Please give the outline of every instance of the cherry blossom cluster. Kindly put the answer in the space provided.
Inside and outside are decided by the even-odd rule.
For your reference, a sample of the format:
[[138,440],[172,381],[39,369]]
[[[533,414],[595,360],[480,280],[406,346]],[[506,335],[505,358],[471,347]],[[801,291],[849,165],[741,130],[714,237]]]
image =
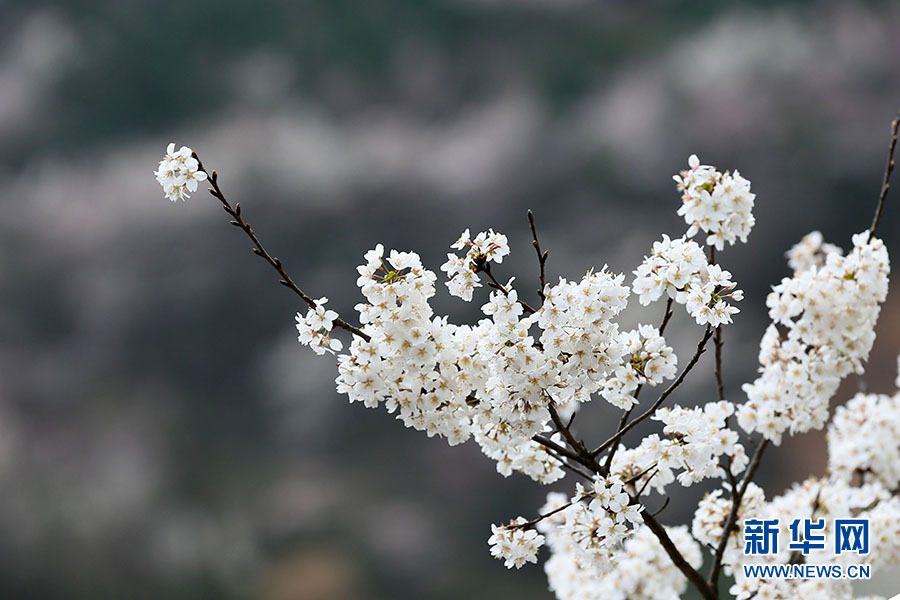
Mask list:
[[692,237],[702,230],[708,235],[705,243],[722,251],[726,242],[732,246],[738,239],[746,243],[747,237],[755,222],[752,212],[755,196],[750,190],[750,182],[741,176],[738,171],[721,173],[711,166],[701,165],[697,155],[690,155],[688,169],[673,177],[682,196],[682,204],[677,213],[683,216],[689,227],[686,237]]
[[[610,518],[601,501],[594,500],[589,507],[582,503],[576,503],[540,522],[537,527],[544,534],[551,553],[544,566],[550,587],[559,600],[599,600],[618,599],[655,600],[661,598],[677,598],[687,589],[687,580],[673,564],[656,537],[646,526],[638,524],[628,531],[623,523]],[[701,549],[684,527],[665,528],[670,538],[689,564],[699,568],[702,561]],[[541,512],[546,515],[567,504],[568,500],[562,493],[551,492]]]
[[577,560],[582,566],[594,569],[600,574],[605,573],[614,568],[615,559],[623,544],[643,522],[640,512],[644,508],[632,499],[628,491],[634,493],[633,481],[627,484],[617,477],[606,477],[596,476],[590,488],[586,490],[580,483],[576,484],[575,493],[568,503],[563,502],[564,497],[557,493],[549,493],[544,515],[563,508],[550,519],[543,519],[539,525],[542,532],[559,542],[561,538],[567,538],[577,554]]
[[710,264],[701,246],[692,240],[683,237],[673,240],[664,234],[662,240],[654,243],[651,252],[634,272],[635,277],[632,288],[642,305],[647,305],[665,295],[682,305],[700,325],[708,324],[714,327],[732,322],[732,316],[740,310],[727,301],[741,301],[744,292],[735,289],[737,285],[731,279],[731,273],[714,264]]
[[738,443],[738,434],[727,426],[727,420],[734,412],[734,404],[725,401],[707,403],[703,408],[663,407],[652,418],[665,424],[663,431],[669,439],[661,442],[655,450],[658,454],[657,467],[661,469],[685,469],[676,477],[681,485],[688,486],[709,477],[723,476],[720,458],[726,455],[731,473],[740,473],[747,464],[747,458],[742,445]]
[[174,143],[170,143],[167,148],[166,154],[159,163],[158,169],[153,173],[163,189],[166,197],[173,201],[183,200],[198,189],[198,183],[207,179],[207,174],[199,168],[199,161],[195,158],[191,149],[185,146],[176,151]]
[[338,315],[334,310],[326,310],[324,306],[328,299],[324,297],[315,301],[315,306],[310,308],[304,316],[297,312],[296,319],[296,325],[298,332],[298,340],[301,344],[309,346],[315,353],[321,355],[327,352],[333,354],[343,348],[340,340],[335,338],[330,335],[334,322]]
[[[763,556],[745,556],[742,528],[735,529],[730,535],[723,558],[726,573],[735,576],[735,583],[730,591],[737,600],[748,600],[755,597],[789,600],[796,598],[824,598],[832,600],[847,600],[853,597],[852,589],[841,580],[763,580],[746,578],[741,567],[746,564],[787,564],[800,559],[812,564],[869,564],[875,572],[896,569],[900,562],[900,500],[896,493],[900,478],[895,465],[887,466],[881,457],[899,463],[896,403],[900,401],[900,392],[894,396],[860,394],[838,409],[828,429],[829,451],[828,473],[826,477],[807,479],[767,502],[761,489],[751,482],[740,506],[737,519],[779,519],[780,539],[790,539],[789,523],[798,518],[825,519],[827,540],[834,535],[834,519],[851,517],[869,519],[870,549],[869,554],[844,553],[837,556],[827,545],[825,550],[811,549],[807,556],[801,556],[791,551],[788,544],[779,544],[779,553]],[[731,504],[719,489],[703,498],[695,512],[692,531],[696,540],[709,547],[718,547]]]
[[624,332],[620,338],[626,353],[622,364],[605,383],[600,393],[610,403],[624,410],[630,410],[637,402],[634,393],[639,386],[646,384],[654,386],[664,381],[675,377],[677,362],[677,357],[673,350],[659,333],[658,329],[649,325],[639,325],[637,329]]
[[828,402],[835,392],[842,378],[852,372],[863,373],[862,362],[867,359],[875,337],[874,326],[887,293],[889,265],[887,252],[882,241],[869,235],[868,231],[853,236],[853,250],[846,256],[829,251],[822,267],[813,265],[776,285],[766,300],[772,322],[762,339],[759,356],[761,374],[755,381],[742,386],[749,400],[739,408],[737,415],[740,426],[747,432],[758,432],[778,444],[784,431],[802,432],[823,427],[828,417]]
[[544,287],[544,304],[533,317],[541,331],[539,340],[548,364],[554,365],[559,378],[546,391],[559,405],[566,405],[572,400],[586,402],[605,385],[609,374],[620,365],[626,352],[625,343],[614,320],[617,315],[625,309],[630,291],[623,283],[624,275],[611,273],[604,268],[601,272],[589,271],[578,283],[561,278],[556,285]]
[[887,489],[896,490],[900,485],[900,392],[892,396],[881,394],[858,394],[844,405],[837,408],[828,431],[829,464],[834,475],[848,482],[856,475],[866,481],[877,481]]
[[526,562],[537,563],[537,551],[544,543],[544,537],[531,527],[527,525],[526,521],[523,517],[519,517],[506,526],[492,525],[492,535],[488,541],[491,549],[491,553],[495,558],[502,559],[507,568],[521,568]]
[[452,446],[470,438],[474,407],[467,403],[467,394],[483,375],[479,364],[464,357],[475,353],[477,338],[468,327],[457,328],[440,319],[433,319],[428,299],[434,295],[436,275],[424,268],[417,254],[392,251],[386,258],[381,244],[365,254],[366,264],[359,266],[357,283],[367,302],[356,305],[363,327],[370,339],[354,337],[349,353],[338,357],[337,390],[354,402],[361,402],[368,408],[383,404],[409,427],[446,437]]
[[738,441],[738,434],[727,427],[727,419],[734,413],[734,406],[727,401],[709,403],[702,408],[687,409],[682,407],[660,408],[652,418],[664,424],[664,438],[655,433],[647,435],[636,448],[622,450],[616,454],[611,466],[611,472],[623,478],[636,478],[637,484],[645,485],[651,490],[664,495],[667,486],[677,479],[680,484],[686,487],[707,478],[724,476],[723,460],[727,461],[727,465],[733,475],[743,471],[749,461],[744,449]]
[[502,263],[503,257],[509,254],[510,250],[506,236],[491,231],[479,233],[473,240],[467,228],[460,237],[451,247],[457,250],[468,249],[463,257],[448,252],[448,261],[441,266],[441,270],[447,273],[449,279],[446,283],[451,294],[467,301],[471,301],[474,289],[481,286],[477,273],[486,267],[488,262]]
[[824,266],[828,255],[832,253],[842,255],[843,251],[839,246],[824,242],[822,233],[814,230],[805,236],[786,253],[789,267],[795,272],[802,272],[814,267],[820,268]]
[[[545,302],[539,311],[526,315],[511,281],[492,292],[481,310],[487,317],[474,326],[450,324],[446,318],[435,318],[428,302],[435,292],[436,275],[423,267],[417,254],[392,251],[386,259],[381,245],[366,254],[357,283],[367,301],[356,307],[369,340],[355,338],[348,354],[339,357],[338,391],[371,408],[383,404],[408,426],[447,438],[454,445],[472,436],[505,476],[517,470],[545,484],[562,477],[561,464],[531,437],[548,430],[550,402],[562,409],[576,401],[582,403],[601,388],[615,367],[621,364],[626,345],[613,318],[626,307],[629,291],[621,276],[604,271],[587,273],[579,282],[561,281],[544,289]],[[501,259],[507,253],[504,236],[494,233],[480,234],[471,242],[467,231],[454,246],[471,244],[476,260]],[[652,377],[668,372],[667,359],[651,364]],[[535,326],[542,331],[538,339],[530,332]]]
[[640,512],[642,508],[639,504],[631,502],[629,494],[625,492],[625,484],[621,478],[614,476],[603,477],[598,475],[594,477],[590,492],[584,492],[580,484],[576,484],[576,497],[587,497],[591,499],[589,507],[593,512],[605,511],[611,515],[616,522],[623,523],[627,521],[634,524],[639,524],[643,522]]

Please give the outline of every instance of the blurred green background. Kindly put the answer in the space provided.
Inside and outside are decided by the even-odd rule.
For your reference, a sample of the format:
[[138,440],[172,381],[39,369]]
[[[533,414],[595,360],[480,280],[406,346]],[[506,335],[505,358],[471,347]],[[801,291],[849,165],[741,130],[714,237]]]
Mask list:
[[[311,296],[325,296],[353,322],[355,267],[373,245],[417,250],[435,271],[461,230],[494,228],[509,235],[514,253],[504,269],[528,298],[537,273],[524,211],[534,208],[544,246],[550,249],[549,276],[577,277],[593,265],[630,273],[662,231],[678,237],[685,229],[671,175],[686,166],[690,152],[723,169],[737,168],[754,183],[757,223],[748,243],[721,255],[747,295],[735,325],[725,332],[729,398],[741,402],[740,384],[754,377],[768,287],[789,274],[782,253],[812,228],[846,249],[851,234],[868,227],[880,186],[890,121],[900,106],[900,6],[895,2],[484,0],[254,1],[0,0],[0,531],[0,599],[259,599],[263,600],[551,598],[540,566],[509,572],[488,555],[489,523],[535,513],[547,491],[518,476],[503,480],[472,443],[456,449],[406,429],[385,413],[349,405],[334,392],[332,360],[307,353],[296,342],[292,315],[301,308],[204,193],[176,206],[165,200],[152,174],[169,141],[193,146],[268,245]],[[789,440],[759,474],[771,495],[825,467],[825,439],[812,434]],[[867,384],[872,391],[890,391],[900,340],[900,301],[891,295],[883,311]],[[599,404],[577,423],[579,434],[596,443],[606,438],[618,414]],[[692,405],[714,398],[708,356],[675,401]],[[679,352],[689,352],[701,332],[680,312],[668,331]],[[683,523],[703,489],[677,491],[662,520]],[[900,241],[900,197],[892,197],[879,230],[891,249]],[[441,284],[435,306],[459,320],[475,318],[477,307],[451,302]],[[635,302],[624,323],[658,322],[661,305],[641,312]],[[851,380],[837,398],[843,402],[857,387]]]

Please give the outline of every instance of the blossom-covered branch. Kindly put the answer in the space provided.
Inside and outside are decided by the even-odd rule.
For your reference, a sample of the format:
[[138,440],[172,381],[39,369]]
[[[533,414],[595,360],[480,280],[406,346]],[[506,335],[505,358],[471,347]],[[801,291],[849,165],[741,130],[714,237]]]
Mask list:
[[[232,207],[219,186],[217,173],[213,170],[208,176],[198,155],[185,145],[176,152],[174,143],[170,143],[155,175],[171,201],[183,200],[189,197],[188,192],[196,191],[198,182],[209,179],[211,186],[207,191],[220,201],[224,209],[232,218],[231,224],[241,229],[250,238],[254,245],[251,250],[271,265],[281,277],[280,283],[290,289],[302,299],[314,313],[324,316],[321,308],[324,302],[314,300],[299,288],[285,270],[279,258],[270,256],[251,227],[242,217],[240,202]],[[333,316],[327,321],[329,330],[332,324],[367,340],[369,336],[356,327],[339,318],[332,310],[327,312]]]
[[[824,515],[866,515],[896,532],[900,523],[900,408],[900,396],[859,395],[838,410],[828,432],[830,456],[828,476],[809,480],[771,501],[753,481],[767,446],[779,445],[783,436],[826,427],[830,400],[849,372],[862,373],[874,340],[874,326],[887,294],[889,263],[885,245],[874,236],[888,194],[899,125],[894,120],[884,181],[871,228],[854,236],[847,255],[813,231],[787,253],[794,277],[783,279],[766,299],[772,321],[760,343],[760,376],[742,387],[747,402],[727,401],[723,362],[724,330],[738,314],[743,295],[732,274],[717,263],[716,252],[747,239],[755,223],[752,184],[738,172],[721,171],[691,155],[687,169],[674,176],[686,232],[676,238],[663,233],[629,278],[605,266],[573,279],[546,282],[547,251],[541,247],[532,211],[527,214],[539,270],[540,304],[533,308],[519,296],[514,277],[497,279],[496,267],[512,252],[505,234],[493,231],[460,234],[441,268],[448,293],[470,303],[484,282],[480,321],[457,324],[432,310],[438,276],[413,252],[387,251],[380,243],[365,254],[356,281],[364,300],[355,306],[361,326],[353,326],[301,290],[288,275],[280,261],[269,254],[236,206],[226,200],[214,171],[208,176],[196,153],[171,144],[155,175],[170,200],[183,200],[208,178],[212,194],[253,243],[253,248],[309,308],[296,316],[299,341],[317,353],[337,355],[337,391],[369,408],[383,407],[408,426],[457,445],[472,438],[505,477],[517,471],[544,485],[560,481],[568,472],[579,476],[571,496],[552,491],[536,517],[491,526],[490,552],[512,569],[536,560],[542,546],[551,550],[545,568],[551,589],[560,600],[646,599],[677,598],[691,585],[706,600],[718,600],[721,575],[735,577],[730,592],[736,599],[810,597],[812,588],[803,581],[749,579],[740,568],[756,560],[742,552],[741,519],[775,515],[786,518],[801,505]],[[645,504],[652,494],[661,494],[667,506],[674,482],[686,487],[710,480],[716,487],[698,504],[691,527],[662,525]],[[623,412],[614,431],[592,451],[571,428],[579,408],[599,397]],[[696,367],[712,339],[716,397],[697,406],[665,405]],[[663,336],[678,304],[703,334],[679,373],[677,353]],[[633,296],[642,307],[666,298],[661,325],[620,328],[619,318]],[[872,565],[900,565],[900,538],[882,535],[874,544]],[[816,598],[844,600],[853,596],[848,584],[837,581],[816,588]],[[633,447],[625,446],[625,436],[639,424],[653,421],[660,425]],[[660,385],[665,389],[633,419],[643,389]],[[760,437],[749,458],[739,432]],[[332,333],[336,326],[353,334],[347,349]],[[705,547],[710,551],[709,578],[701,576]],[[788,552],[771,559],[786,565],[793,559]]]

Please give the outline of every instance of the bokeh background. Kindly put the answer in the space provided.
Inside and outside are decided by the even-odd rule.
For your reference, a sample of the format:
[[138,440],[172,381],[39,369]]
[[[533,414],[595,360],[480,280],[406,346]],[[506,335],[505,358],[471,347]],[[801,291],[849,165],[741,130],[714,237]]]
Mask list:
[[[592,266],[631,271],[662,232],[683,233],[672,176],[692,154],[752,179],[758,221],[749,242],[721,255],[747,294],[736,324],[726,331],[725,365],[730,399],[741,402],[740,383],[753,379],[768,287],[789,273],[782,253],[812,228],[846,249],[851,234],[868,227],[881,183],[890,121],[900,106],[900,6],[895,2],[791,2],[553,0],[91,1],[0,0],[0,597],[16,599],[258,599],[262,600],[550,598],[540,566],[510,573],[488,555],[489,523],[536,512],[546,491],[519,476],[503,479],[472,443],[456,448],[405,429],[385,413],[349,405],[333,391],[333,360],[306,352],[295,341],[296,298],[284,290],[211,198],[199,193],[183,205],[166,201],[151,173],[169,141],[194,147],[272,250],[313,297],[325,295],[352,321],[357,263],[374,244],[418,251],[435,271],[463,228],[507,232],[514,250],[502,276],[515,275],[526,296],[537,284],[525,210],[533,207],[545,247],[550,248],[549,276],[577,277]],[[824,468],[827,450],[821,434],[788,439],[760,471],[771,495]],[[900,305],[896,285],[883,311],[866,386],[890,392],[900,343]],[[675,400],[692,406],[714,397],[710,359],[706,358]],[[596,443],[607,437],[617,414],[599,405],[576,422],[579,434]],[[669,331],[679,353],[689,353],[701,332],[679,311]],[[879,230],[892,249],[900,242],[900,197],[892,197]],[[702,489],[678,492],[662,519],[683,523]],[[442,285],[435,305],[460,320],[475,318],[474,307],[451,302]],[[624,324],[659,321],[660,305],[627,313]],[[835,400],[842,403],[862,383],[850,380]],[[883,579],[870,585],[896,594]]]

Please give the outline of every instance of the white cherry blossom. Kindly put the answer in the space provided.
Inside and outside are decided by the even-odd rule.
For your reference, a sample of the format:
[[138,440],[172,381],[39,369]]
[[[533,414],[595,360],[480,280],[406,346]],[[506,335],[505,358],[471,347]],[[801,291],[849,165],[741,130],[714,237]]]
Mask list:
[[199,168],[199,162],[193,155],[193,151],[184,145],[176,152],[174,143],[170,143],[167,148],[166,154],[160,162],[155,175],[157,180],[163,189],[166,197],[173,201],[183,200],[189,197],[189,193],[197,191],[199,182],[207,180],[207,174]]
[[688,169],[673,177],[682,196],[683,205],[678,209],[678,214],[683,216],[689,227],[686,236],[692,237],[702,230],[708,234],[705,243],[722,250],[726,242],[731,245],[739,239],[744,243],[756,221],[752,213],[755,197],[750,191],[750,182],[741,176],[738,171],[721,173],[711,166],[701,165],[697,155],[690,155]]
[[520,516],[508,525],[504,526],[491,525],[492,535],[488,541],[491,548],[491,553],[495,558],[502,559],[507,568],[520,568],[527,562],[536,563],[538,550],[544,543],[544,537],[531,527],[518,527],[516,526],[527,522]]

